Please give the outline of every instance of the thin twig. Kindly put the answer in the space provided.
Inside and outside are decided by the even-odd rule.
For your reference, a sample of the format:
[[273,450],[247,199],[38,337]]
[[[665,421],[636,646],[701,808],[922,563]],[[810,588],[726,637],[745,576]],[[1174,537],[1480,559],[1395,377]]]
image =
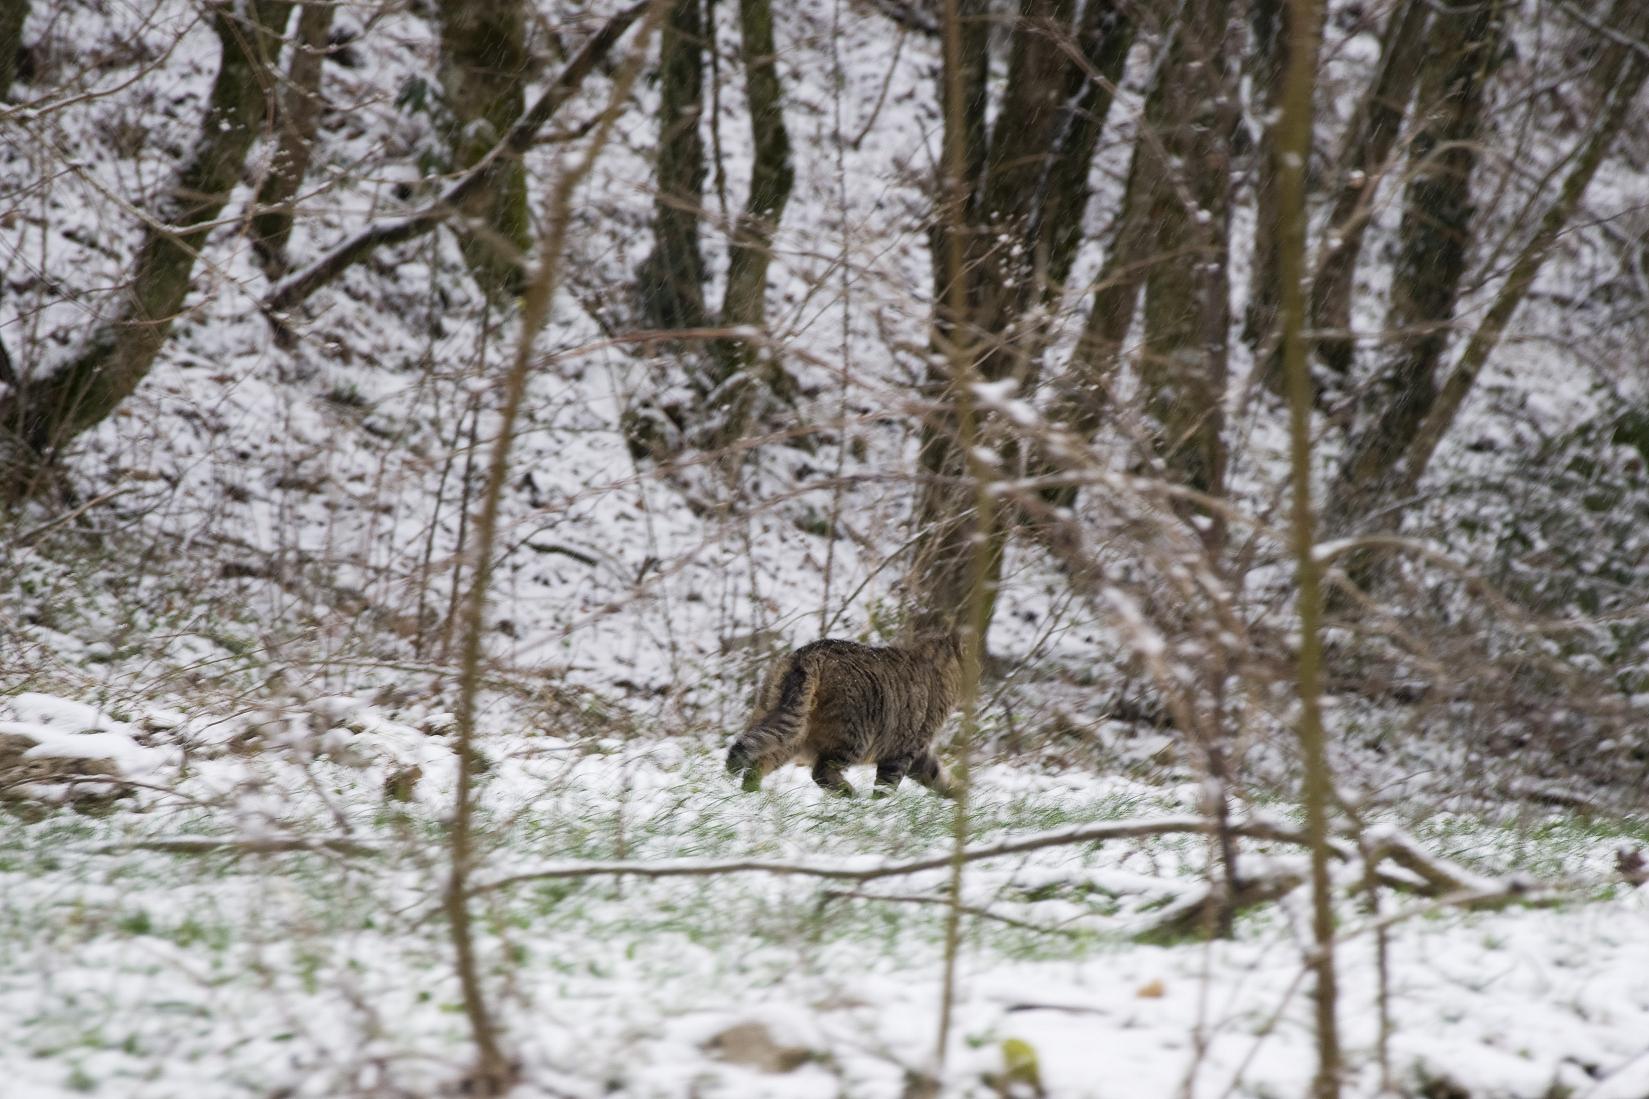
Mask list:
[[135,491],[134,486],[123,486],[97,496],[62,514],[37,525],[14,539],[12,545],[18,548],[25,547],[44,534],[75,519],[91,509],[119,496]]
[[[950,867],[954,858],[970,862],[1048,848],[1172,834],[1209,834],[1217,823],[1195,815],[1153,818],[1132,818],[1045,832],[989,845],[899,862],[886,862],[855,866],[849,863],[821,864],[755,859],[710,860],[690,859],[663,860],[649,863],[585,861],[554,863],[471,886],[472,893],[480,894],[531,881],[602,876],[671,877],[701,877],[748,872],[862,882]],[[1255,820],[1233,824],[1233,834],[1261,841],[1306,844],[1303,834],[1276,824]]]

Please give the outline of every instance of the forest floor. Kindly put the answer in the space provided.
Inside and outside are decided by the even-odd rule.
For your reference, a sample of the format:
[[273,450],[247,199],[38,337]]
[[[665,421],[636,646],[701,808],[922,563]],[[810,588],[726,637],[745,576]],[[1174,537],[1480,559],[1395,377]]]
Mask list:
[[[481,310],[449,233],[356,269],[310,303],[293,348],[278,347],[254,302],[268,288],[243,239],[241,193],[213,238],[192,299],[149,380],[75,455],[67,475],[83,505],[40,504],[4,542],[0,732],[118,767],[126,795],[99,808],[0,804],[0,1099],[429,1096],[455,1093],[470,1047],[440,902],[453,774],[448,693],[419,686],[451,674],[441,627],[456,606],[496,381],[517,333]],[[927,226],[939,126],[937,42],[845,3],[780,8],[797,181],[771,271],[769,325],[807,400],[732,475],[695,451],[667,464],[635,458],[618,425],[686,389],[682,356],[633,354],[609,341],[650,240],[654,94],[646,83],[580,196],[566,289],[545,332],[507,494],[487,653],[501,686],[483,709],[479,881],[579,862],[756,859],[851,870],[949,852],[953,806],[913,786],[886,801],[828,799],[797,769],[746,796],[722,773],[721,756],[764,655],[824,634],[876,641],[893,636],[901,608],[929,324]],[[894,1097],[933,1065],[944,969],[943,869],[862,881],[760,872],[526,880],[475,897],[485,970],[527,1096]],[[1527,877],[1532,902],[1473,912],[1394,892],[1368,912],[1351,868],[1340,869],[1340,1002],[1352,1094],[1465,1099],[1649,1099],[1649,888],[1621,880],[1616,852],[1649,847],[1649,821],[1491,802],[1509,762],[1463,725],[1423,743],[1398,712],[1328,714],[1345,789],[1378,794],[1377,823],[1402,827],[1435,856],[1501,882]],[[1207,885],[1208,840],[1174,834],[1049,847],[968,865],[946,1096],[1302,1097],[1314,1067],[1304,890],[1241,915],[1228,942],[1149,933]],[[126,280],[135,180],[164,181],[197,132],[217,50],[197,4],[115,5],[73,0],[53,20],[61,67],[102,56],[40,142],[8,144],[0,178],[19,213],[4,229],[6,339],[16,361],[49,365],[77,347],[89,313]],[[985,707],[991,743],[1037,746],[977,768],[966,841],[974,847],[1103,821],[1180,819],[1201,808],[1195,768],[1151,763],[1174,738],[1107,720],[1137,639],[1074,594],[1058,567],[1018,545],[1009,548],[991,641],[1015,682]],[[439,130],[416,91],[436,68],[435,34],[417,5],[341,6],[349,60],[328,67],[311,211],[295,228],[294,255],[312,254],[428,193],[420,167]],[[1599,322],[1607,251],[1577,233],[1553,264],[1551,301],[1531,301],[1524,343],[1488,372],[1458,462],[1495,462],[1573,429],[1631,362],[1636,329]],[[1234,498],[1266,529],[1284,483],[1282,422],[1233,384]],[[1093,171],[1092,225],[1071,285],[1094,279],[1125,176],[1151,58],[1140,50]],[[1259,743],[1246,800],[1289,821],[1290,748]],[[1277,621],[1283,542],[1260,533],[1244,611]],[[1149,589],[1139,554],[1093,510],[1092,546],[1107,572]],[[751,152],[731,83],[719,132],[736,211]],[[1643,192],[1639,170],[1615,165],[1597,187],[1599,226]],[[1247,873],[1297,869],[1297,848],[1244,844]],[[1075,294],[1057,317],[1052,363],[1070,350],[1088,306]],[[1365,29],[1329,52],[1366,67],[1378,41]],[[714,290],[727,265],[724,217],[706,243]],[[532,152],[533,179],[556,177],[558,145]],[[568,107],[571,123],[595,117],[606,85]],[[1536,153],[1566,148],[1536,114]],[[1252,230],[1239,213],[1233,255],[1247,256]],[[1383,978],[1376,921],[1389,921]],[[1234,341],[1233,380],[1252,365]]]
[[[466,1025],[439,906],[447,871],[441,842],[453,777],[445,714],[328,697],[281,718],[99,710],[48,695],[27,693],[0,702],[1,728],[81,742],[143,785],[98,813],[61,808],[0,815],[0,1066],[12,1099],[88,1093],[127,1097],[435,1095],[453,1088],[468,1058]],[[899,1096],[933,1058],[943,969],[945,869],[860,883],[756,872],[665,878],[538,879],[487,891],[476,898],[487,973],[530,1096]],[[944,1094],[1124,1097],[1305,1095],[1313,1063],[1303,889],[1241,917],[1229,942],[1149,935],[1159,915],[1201,891],[1209,841],[1190,834],[1049,847],[968,865],[954,1028]],[[1436,814],[1411,826],[1429,851],[1479,872],[1557,886],[1547,904],[1471,913],[1388,893],[1387,976],[1382,986],[1371,916],[1341,879],[1340,1008],[1354,1096],[1379,1094],[1382,1025],[1391,1084],[1404,1095],[1643,1099],[1649,1088],[1649,889],[1626,886],[1613,872],[1618,847],[1649,843],[1649,824],[1549,815],[1511,825]],[[888,800],[829,798],[790,768],[753,796],[735,791],[714,745],[696,739],[573,741],[506,725],[494,715],[480,794],[481,881],[589,860],[696,865],[735,857],[850,869],[949,851],[952,804],[910,785]],[[987,762],[976,771],[969,846],[1117,819],[1169,819],[1193,811],[1197,787]],[[259,843],[348,839],[347,849],[255,854]],[[1247,848],[1251,874],[1301,857],[1263,844]],[[407,801],[387,796],[385,782],[418,767]],[[183,838],[222,848],[175,850]]]

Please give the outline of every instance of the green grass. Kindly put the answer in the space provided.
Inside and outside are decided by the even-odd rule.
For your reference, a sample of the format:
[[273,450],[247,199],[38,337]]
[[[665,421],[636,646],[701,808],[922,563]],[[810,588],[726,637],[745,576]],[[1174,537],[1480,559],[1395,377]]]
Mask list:
[[1542,881],[1560,883],[1577,877],[1601,848],[1619,845],[1649,848],[1649,819],[1639,817],[1607,818],[1568,813],[1550,815],[1534,822],[1496,822],[1453,816],[1424,821],[1415,827],[1414,834],[1431,849],[1484,874],[1522,873]]
[[[438,903],[445,874],[443,808],[420,803],[384,807],[374,785],[341,769],[323,776],[361,836],[387,845],[381,856],[94,853],[97,847],[159,834],[231,835],[233,816],[195,809],[90,818],[64,810],[35,821],[0,813],[0,983],[24,981],[40,956],[67,957],[137,978],[135,1024],[130,1003],[52,1000],[20,1025],[18,1040],[75,1064],[74,1058],[161,1041],[154,1025],[211,1024],[209,989],[330,998],[364,980],[387,981],[410,1003],[452,1008],[450,953]],[[693,990],[723,980],[742,990],[781,987],[801,973],[830,978],[847,971],[896,972],[935,965],[944,950],[944,906],[827,895],[846,883],[741,873],[717,878],[545,880],[487,894],[474,902],[495,987],[530,985],[554,996],[620,980]],[[484,786],[479,824],[486,851],[481,876],[552,860],[764,857],[816,862],[867,855],[898,860],[948,850],[954,805],[913,786],[891,799],[826,799],[790,782],[748,796],[729,789],[719,769],[694,758],[667,796],[624,802],[609,791],[554,784],[537,798]],[[1061,871],[1036,887],[1011,884],[1012,859],[971,868],[967,880],[1008,914],[1037,928],[966,916],[963,947],[971,957],[1016,961],[1071,960],[1133,948],[1118,918],[1148,912],[1150,900],[1113,894],[1084,877],[1084,868],[1113,865],[1120,848],[1066,848],[1041,864]],[[1550,876],[1606,843],[1649,842],[1649,822],[1556,817],[1522,828],[1447,817],[1415,828],[1427,846],[1486,872]],[[1096,785],[1090,794],[984,793],[970,806],[970,844],[1045,830],[1178,810],[1163,796]],[[1174,836],[1127,843],[1135,870],[1188,879],[1198,876],[1207,845],[1200,836]],[[869,883],[860,892],[938,897],[942,874]],[[1268,940],[1280,934],[1281,913],[1270,905],[1238,919],[1239,938]],[[329,809],[294,804],[292,826],[335,832]],[[199,988],[167,980],[181,968]],[[443,1025],[462,1026],[458,1015],[438,1010]],[[89,1085],[108,1091],[112,1077]]]

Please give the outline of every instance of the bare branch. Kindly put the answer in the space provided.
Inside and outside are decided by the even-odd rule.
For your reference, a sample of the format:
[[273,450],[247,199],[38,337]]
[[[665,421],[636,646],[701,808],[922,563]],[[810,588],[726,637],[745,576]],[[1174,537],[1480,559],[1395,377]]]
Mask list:
[[177,854],[205,854],[220,853],[264,855],[299,852],[327,852],[357,856],[378,855],[384,850],[383,846],[347,837],[309,837],[287,836],[249,837],[200,837],[187,836],[156,838],[104,845],[91,849],[98,854],[118,854],[136,851],[153,851]]
[[314,263],[279,282],[262,301],[261,308],[277,325],[285,323],[282,315],[377,248],[417,238],[433,230],[459,210],[468,198],[486,185],[493,164],[501,157],[523,155],[534,143],[538,133],[582,86],[583,82],[647,7],[649,0],[639,0],[618,12],[591,36],[502,141],[451,184],[433,204],[391,221],[375,224],[355,234]]
[[[471,886],[472,893],[480,894],[531,881],[607,876],[654,878],[700,877],[749,872],[861,882],[951,867],[953,858],[970,862],[1054,847],[1174,834],[1213,834],[1218,823],[1195,815],[1154,818],[1130,818],[1039,833],[990,845],[900,862],[815,864],[757,859],[712,860],[694,859],[661,860],[650,863],[574,861],[554,863]],[[1307,841],[1301,833],[1271,822],[1252,820],[1232,825],[1233,834],[1261,841],[1303,844]]]

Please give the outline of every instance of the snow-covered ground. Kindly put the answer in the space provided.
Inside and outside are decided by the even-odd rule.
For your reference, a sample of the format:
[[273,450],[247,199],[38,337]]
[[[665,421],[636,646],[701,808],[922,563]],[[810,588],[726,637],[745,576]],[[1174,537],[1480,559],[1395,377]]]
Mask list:
[[[514,321],[483,316],[449,233],[378,257],[312,298],[282,348],[253,306],[269,285],[245,245],[242,187],[196,268],[196,290],[148,380],[67,462],[77,499],[33,504],[0,542],[0,743],[28,758],[107,763],[86,782],[44,787],[45,807],[0,812],[0,1096],[429,1096],[453,1085],[467,1063],[466,1030],[441,917],[442,826],[451,791],[452,598]],[[885,802],[826,800],[798,770],[753,797],[735,793],[717,758],[766,654],[824,633],[874,639],[894,631],[911,520],[916,419],[908,413],[925,348],[937,42],[848,1],[776,6],[798,185],[777,241],[768,319],[802,387],[801,446],[774,439],[727,466],[633,458],[618,427],[624,413],[682,392],[683,364],[606,342],[649,241],[652,92],[646,82],[579,198],[566,287],[540,345],[505,508],[483,712],[482,881],[569,861],[758,858],[850,867],[947,851],[951,807],[915,788]],[[775,874],[527,881],[477,898],[487,971],[530,1095],[896,1096],[933,1063],[943,948],[940,871],[855,884]],[[1388,894],[1379,917],[1341,899],[1341,1010],[1355,1095],[1376,1094],[1381,1011],[1372,920],[1392,916],[1386,986],[1391,1083],[1406,1095],[1649,1098],[1649,894],[1615,878],[1615,852],[1649,845],[1648,826],[1516,807],[1492,818],[1427,812],[1498,764],[1473,729],[1428,745],[1398,736],[1406,717],[1343,698],[1328,709],[1344,781],[1435,852],[1491,876],[1521,873],[1558,888],[1557,904],[1467,914]],[[1061,847],[971,864],[947,1094],[1035,1093],[1002,1075],[1029,1048],[1047,1096],[1303,1096],[1313,1067],[1301,895],[1243,916],[1231,943],[1141,943],[1136,932],[1201,887],[1207,842],[1185,835]],[[62,361],[121,283],[150,197],[193,141],[217,57],[200,5],[176,0],[35,2],[25,40],[45,43],[31,104],[0,121],[0,337],[22,370]],[[972,844],[1109,819],[1185,815],[1198,798],[1171,734],[1102,719],[1127,689],[1128,639],[1037,553],[1011,550],[991,640],[1011,677],[991,684],[983,719],[995,757],[978,771]],[[1633,381],[1635,298],[1605,292],[1639,218],[1644,159],[1635,137],[1594,187],[1586,227],[1567,235],[1439,467],[1497,481],[1511,457],[1571,429]],[[414,205],[436,124],[405,92],[434,71],[434,29],[415,5],[344,2],[336,20],[349,47],[325,68],[323,128],[291,250],[308,257],[378,216]],[[1281,481],[1282,421],[1232,385],[1233,507],[1264,519]],[[1150,59],[1138,49],[1095,164],[1089,232],[1072,285],[1098,271]],[[1520,137],[1486,165],[1483,193],[1517,195],[1568,148],[1533,95],[1499,122]],[[729,6],[723,5],[720,143],[735,214],[751,160]],[[1336,20],[1326,56],[1325,135],[1376,55],[1375,34]],[[1358,327],[1376,331],[1396,198],[1380,207]],[[1254,773],[1292,777],[1288,750],[1243,726]],[[1094,510],[1096,552],[1125,579],[1135,548]],[[1243,597],[1281,590],[1272,540],[1259,538]],[[555,125],[571,131],[599,110],[608,85],[598,78]],[[1087,306],[1074,291],[1055,322],[1057,363]],[[726,226],[712,217],[705,245],[714,280],[725,271]],[[1239,210],[1232,282],[1240,299],[1252,217]],[[531,153],[535,195],[547,192],[562,146]],[[1288,868],[1297,852],[1257,846],[1252,868]],[[175,849],[189,838],[224,841],[241,852]],[[1440,538],[1463,504],[1438,500]],[[323,838],[325,850],[267,852]]]
[[[912,521],[917,420],[908,406],[926,363],[929,266],[925,233],[938,128],[935,40],[846,1],[780,7],[779,41],[797,178],[770,269],[769,326],[805,398],[775,439],[743,453],[735,471],[690,452],[673,465],[632,457],[620,428],[625,413],[667,404],[684,389],[679,353],[642,354],[607,337],[633,319],[628,290],[650,240],[654,92],[646,80],[576,201],[565,288],[541,339],[506,499],[491,656],[512,675],[612,697],[673,728],[736,718],[703,682],[748,674],[749,660],[822,633],[885,637],[897,621]],[[362,677],[393,667],[439,668],[451,651],[446,621],[498,399],[494,383],[514,349],[514,316],[485,317],[449,232],[377,256],[317,293],[291,321],[294,343],[281,347],[254,304],[269,288],[246,243],[242,187],[197,265],[195,290],[150,375],[117,414],[84,438],[68,469],[85,511],[74,524],[49,504],[24,514],[42,533],[4,547],[18,598],[3,614],[26,682],[108,700],[185,680],[237,698],[275,678],[322,692],[362,691]],[[24,40],[39,43],[39,73],[5,121],[28,138],[0,148],[1,337],[19,370],[48,370],[79,346],[92,319],[114,300],[143,223],[132,207],[159,191],[196,131],[218,51],[196,5],[166,0],[104,6],[64,0],[33,6]],[[335,20],[342,49],[324,68],[321,128],[290,251],[301,261],[383,215],[419,205],[422,167],[438,161],[438,119],[416,89],[436,68],[432,23],[407,6],[343,3]],[[1458,437],[1438,458],[1479,472],[1594,413],[1603,395],[1634,384],[1624,356],[1635,329],[1580,290],[1581,304],[1538,296],[1524,311]],[[1077,598],[1043,555],[1015,544],[1009,551],[991,645],[1021,666],[1090,678],[1114,672],[1128,655],[1107,614]],[[1280,587],[1274,531],[1284,423],[1245,387],[1248,351],[1232,342],[1233,506],[1260,526],[1240,583],[1257,619]],[[1075,339],[1116,207],[1152,54],[1140,41],[1092,169],[1089,225],[1047,359],[1052,377]],[[716,301],[728,251],[722,208],[740,209],[751,157],[732,19],[723,19],[715,133],[727,171],[710,182],[704,247]],[[1643,175],[1631,140],[1594,187],[1595,224],[1568,235],[1546,278],[1587,288],[1618,274],[1608,224],[1634,224]],[[1329,30],[1322,126],[1328,142],[1377,52],[1376,28],[1346,8]],[[1082,508],[1092,546],[1119,583],[1138,568],[1125,517]],[[1529,98],[1505,124],[1507,146],[1532,163],[1556,163],[1566,151]],[[1502,197],[1492,216],[1505,222],[1528,179],[1504,159],[1490,159],[1482,191]],[[1388,257],[1371,246],[1358,327],[1377,330]],[[593,117],[610,87],[598,77],[557,118],[569,130]],[[547,144],[528,158],[537,194],[561,171],[564,145]],[[1239,211],[1232,282],[1239,316],[1251,226]],[[1391,187],[1376,213],[1386,233],[1400,203]],[[267,141],[253,150],[249,180],[267,170]],[[560,28],[573,39],[595,20]]]
[[[123,722],[67,701],[32,694],[3,704],[10,718],[119,753],[147,782],[114,812],[0,818],[0,1058],[7,1099],[90,1093],[128,1097],[435,1095],[461,1077],[469,1047],[439,909],[446,871],[439,837],[453,775],[442,715],[387,710],[358,699],[321,699],[266,732],[282,746],[242,755],[243,736],[261,720],[132,713]],[[857,883],[768,874],[527,880],[477,897],[489,981],[531,1096],[897,1096],[934,1055],[942,966],[944,869]],[[1153,915],[1199,887],[1208,842],[1184,835],[1046,848],[968,866],[959,986],[945,1094],[999,1095],[1006,1052],[1030,1049],[1047,1096],[1131,1097],[1304,1095],[1313,1065],[1303,890],[1240,919],[1233,942],[1137,942]],[[1523,873],[1563,888],[1559,904],[1467,914],[1388,892],[1387,1012],[1391,1079],[1405,1094],[1643,1099],[1649,1040],[1649,890],[1610,882],[1616,845],[1649,839],[1649,828],[1615,829],[1552,817],[1518,829],[1441,819],[1419,830],[1430,849],[1488,873]],[[683,742],[574,745],[548,733],[497,733],[484,739],[480,882],[587,860],[646,862],[744,857],[814,866],[864,866],[948,851],[951,804],[914,787],[884,801],[827,798],[796,768],[755,796],[737,793],[712,749]],[[1196,789],[991,763],[978,771],[970,845],[1112,820],[1181,816]],[[1380,991],[1371,916],[1341,880],[1340,1011],[1354,1095],[1376,1094]],[[348,852],[234,853],[279,838],[352,840]],[[406,802],[386,797],[385,779],[416,764],[423,773]],[[161,759],[139,743],[160,726],[183,751]],[[1250,872],[1296,851],[1250,847]],[[189,837],[223,842],[222,850],[165,850]],[[761,1024],[757,1040],[725,1037],[742,1024]]]

